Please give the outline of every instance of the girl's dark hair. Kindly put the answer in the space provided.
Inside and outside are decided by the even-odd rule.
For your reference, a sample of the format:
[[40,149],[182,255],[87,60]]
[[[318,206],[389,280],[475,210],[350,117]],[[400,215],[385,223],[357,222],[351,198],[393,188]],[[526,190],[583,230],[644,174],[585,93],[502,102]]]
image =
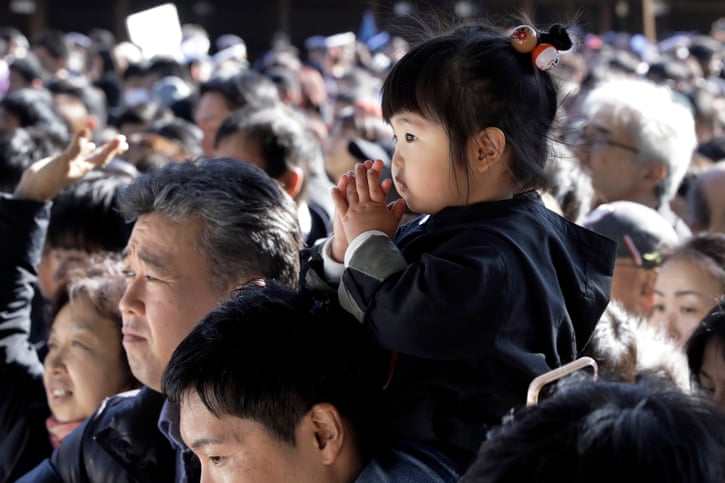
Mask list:
[[[406,111],[418,114],[429,120],[440,123],[450,138],[451,162],[469,170],[465,152],[468,140],[487,127],[498,127],[505,135],[512,152],[511,169],[520,191],[543,187],[546,183],[545,161],[548,157],[549,135],[558,107],[556,88],[554,82],[549,74],[536,68],[529,53],[519,53],[514,49],[508,36],[489,26],[473,24],[461,26],[418,44],[397,62],[385,80],[382,90],[382,108],[384,117],[388,122],[394,114]],[[572,43],[564,27],[556,25],[541,38],[563,50],[571,49]]]

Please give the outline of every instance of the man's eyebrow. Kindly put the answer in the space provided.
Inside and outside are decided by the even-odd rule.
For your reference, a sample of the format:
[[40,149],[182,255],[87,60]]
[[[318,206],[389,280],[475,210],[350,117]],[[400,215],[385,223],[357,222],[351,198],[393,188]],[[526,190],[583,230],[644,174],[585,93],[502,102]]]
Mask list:
[[[137,249],[136,253],[138,256],[145,264],[150,266],[157,270],[164,272],[168,272],[166,265],[163,261],[163,258],[148,251],[143,249]],[[131,255],[129,248],[125,248],[122,252],[122,260],[124,260]]]
[[201,438],[196,440],[190,445],[190,449],[195,450],[203,446],[205,446],[217,444],[221,444],[223,442],[222,441],[212,438]]

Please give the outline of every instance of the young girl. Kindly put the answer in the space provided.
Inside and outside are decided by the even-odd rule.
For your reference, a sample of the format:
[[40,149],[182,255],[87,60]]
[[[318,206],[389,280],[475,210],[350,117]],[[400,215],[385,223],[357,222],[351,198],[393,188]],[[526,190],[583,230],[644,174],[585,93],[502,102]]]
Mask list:
[[469,464],[490,426],[499,424],[509,409],[524,404],[528,385],[535,376],[576,358],[608,302],[615,243],[546,210],[535,190],[544,184],[549,144],[547,137],[557,110],[556,90],[549,74],[541,69],[555,64],[555,54],[572,46],[566,31],[559,26],[544,34],[522,25],[510,37],[473,24],[430,39],[409,51],[393,68],[382,87],[383,116],[393,127],[396,145],[391,168],[395,186],[410,210],[424,215],[396,230],[405,207],[401,199],[388,207],[383,201],[391,183],[379,183],[380,162],[359,163],[353,172],[342,177],[333,193],[337,209],[333,237],[318,248],[319,257],[312,257],[305,275],[308,289],[337,282],[340,303],[373,331],[379,342],[393,353],[387,387],[387,429],[392,437],[422,443],[443,453],[464,469]]

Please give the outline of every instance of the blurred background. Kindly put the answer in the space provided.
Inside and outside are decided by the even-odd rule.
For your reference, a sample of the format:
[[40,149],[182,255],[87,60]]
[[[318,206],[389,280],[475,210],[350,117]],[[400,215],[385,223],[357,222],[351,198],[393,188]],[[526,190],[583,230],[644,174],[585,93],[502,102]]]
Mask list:
[[[243,37],[251,59],[267,50],[275,34],[283,33],[294,45],[301,45],[309,36],[361,30],[364,12],[371,14],[378,29],[384,30],[397,19],[431,7],[442,7],[460,17],[487,16],[509,13],[519,9],[534,14],[538,24],[577,18],[584,32],[601,33],[612,31],[642,33],[652,41],[670,36],[676,32],[709,32],[714,19],[725,16],[725,0],[537,0],[467,0],[440,2],[377,0],[187,0],[175,2],[180,22],[199,24],[214,38],[229,33]],[[13,26],[31,38],[48,27],[67,32],[87,32],[94,28],[108,29],[120,40],[128,39],[125,21],[128,15],[164,3],[157,0],[116,0],[104,2],[96,0],[1,0],[0,5],[0,25]]]

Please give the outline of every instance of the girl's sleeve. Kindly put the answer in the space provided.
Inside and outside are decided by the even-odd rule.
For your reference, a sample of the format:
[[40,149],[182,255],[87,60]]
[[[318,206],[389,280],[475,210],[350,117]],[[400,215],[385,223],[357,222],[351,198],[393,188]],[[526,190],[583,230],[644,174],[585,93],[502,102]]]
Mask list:
[[480,244],[473,246],[469,243],[450,240],[434,252],[424,254],[417,262],[407,263],[401,252],[387,236],[372,236],[358,247],[349,259],[339,289],[340,303],[361,321],[369,325],[382,345],[388,349],[422,357],[444,359],[466,357],[477,357],[491,350],[497,335],[506,321],[506,307],[517,302],[512,294],[518,289],[513,283],[520,283],[520,270],[512,263],[505,264],[499,246]]

